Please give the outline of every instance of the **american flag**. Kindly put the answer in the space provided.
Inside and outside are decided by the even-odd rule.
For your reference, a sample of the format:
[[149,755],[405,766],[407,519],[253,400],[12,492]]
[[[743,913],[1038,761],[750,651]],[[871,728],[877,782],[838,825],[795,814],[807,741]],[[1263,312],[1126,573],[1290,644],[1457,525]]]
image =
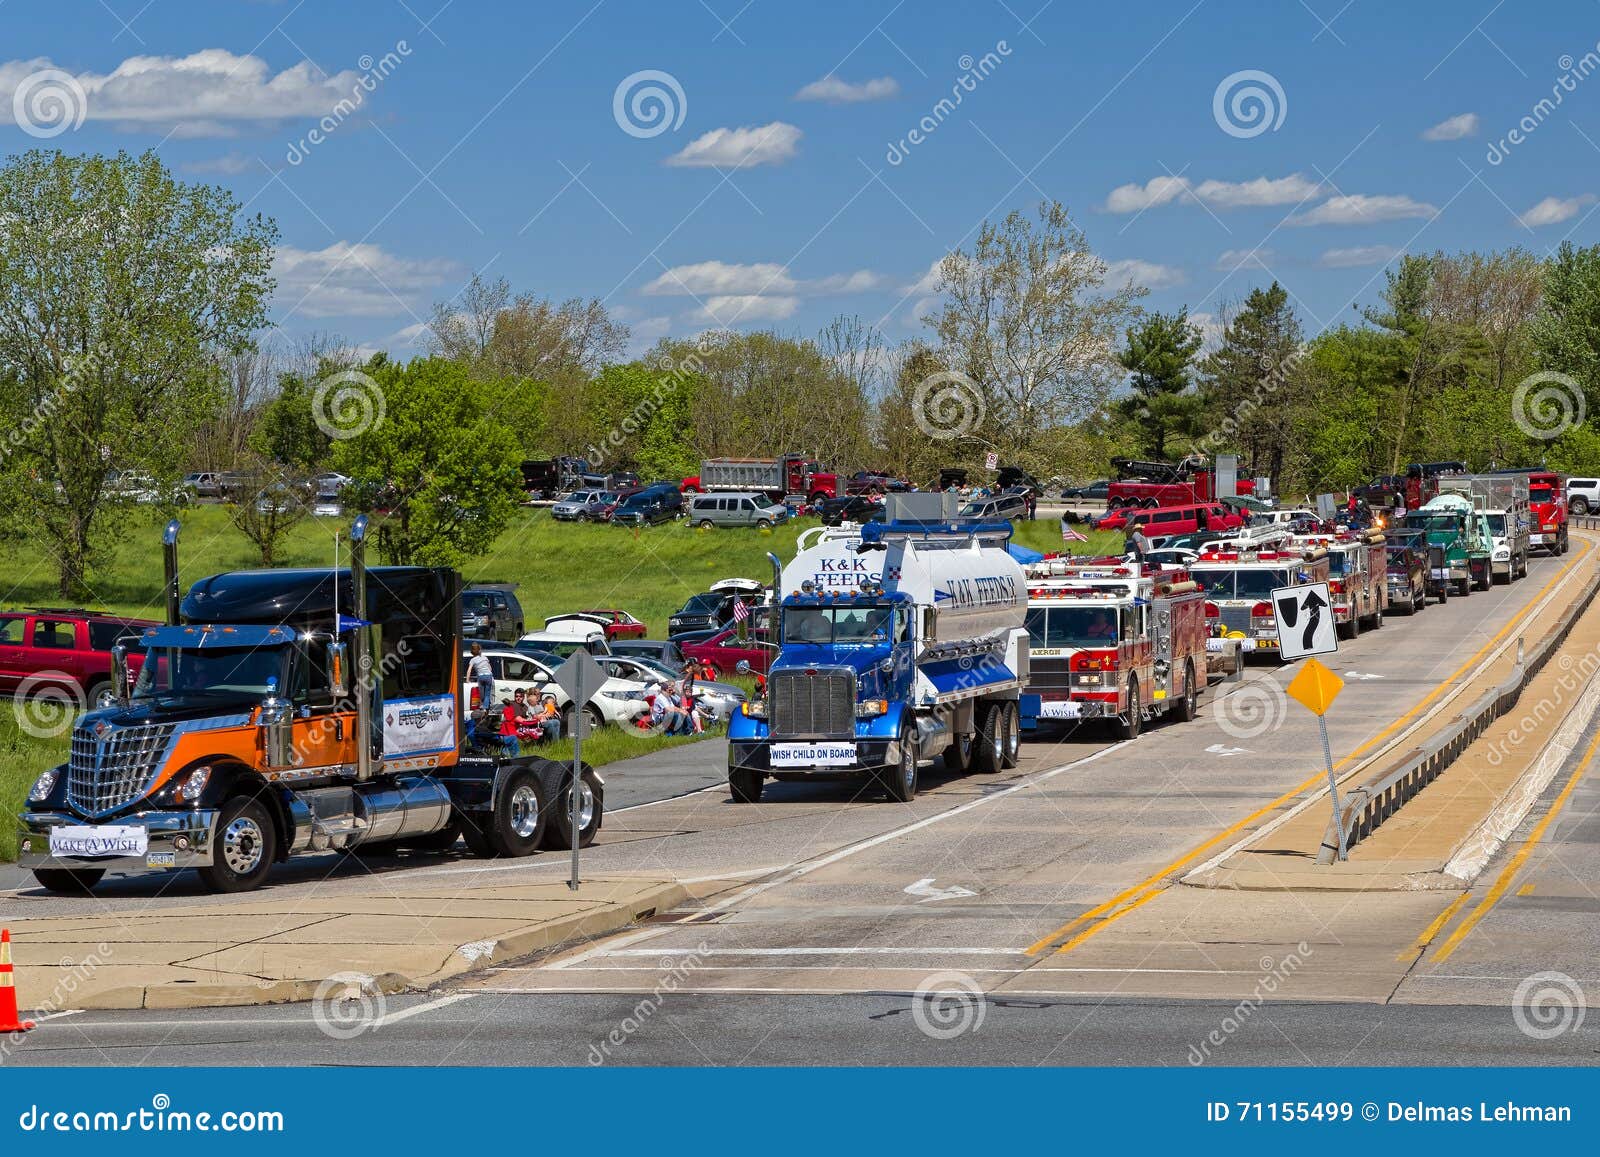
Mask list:
[[742,600],[737,600],[732,612],[733,620],[737,623],[741,623],[748,619],[749,615],[748,605]]
[[1088,540],[1086,536],[1067,523],[1062,523],[1062,537],[1064,542],[1087,542]]

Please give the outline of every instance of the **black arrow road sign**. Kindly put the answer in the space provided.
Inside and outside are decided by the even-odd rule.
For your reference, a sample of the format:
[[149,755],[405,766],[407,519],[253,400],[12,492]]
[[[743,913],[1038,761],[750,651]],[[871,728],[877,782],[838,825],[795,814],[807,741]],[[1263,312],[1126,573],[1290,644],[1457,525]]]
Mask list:
[[1279,652],[1283,659],[1292,660],[1315,654],[1331,653],[1337,650],[1337,636],[1331,616],[1331,603],[1327,585],[1323,583],[1313,583],[1291,587],[1279,588],[1271,591],[1271,601],[1277,612]]
[[1329,605],[1313,587],[1307,593],[1301,605],[1307,612],[1307,621],[1304,632],[1302,645],[1307,651],[1314,648],[1317,629],[1321,619],[1321,612]]

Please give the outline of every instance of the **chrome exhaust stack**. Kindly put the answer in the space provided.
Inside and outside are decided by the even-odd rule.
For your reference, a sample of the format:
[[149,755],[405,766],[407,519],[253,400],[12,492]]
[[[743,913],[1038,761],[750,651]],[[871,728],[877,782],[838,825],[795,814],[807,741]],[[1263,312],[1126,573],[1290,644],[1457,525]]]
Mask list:
[[782,563],[776,554],[772,552],[766,552],[773,569],[773,579],[772,596],[769,604],[775,606],[782,600]]
[[[363,782],[373,778],[372,726],[373,668],[371,649],[370,627],[362,626],[355,630],[353,659],[354,675],[353,684],[356,713],[355,739],[357,750],[357,780]],[[368,611],[365,554],[368,517],[363,513],[354,520],[350,534],[350,566],[352,581],[352,615],[363,622]]]
[[180,522],[173,518],[167,525],[163,533],[164,587],[166,622],[170,627],[179,625],[180,590],[179,585],[177,547],[180,530]]

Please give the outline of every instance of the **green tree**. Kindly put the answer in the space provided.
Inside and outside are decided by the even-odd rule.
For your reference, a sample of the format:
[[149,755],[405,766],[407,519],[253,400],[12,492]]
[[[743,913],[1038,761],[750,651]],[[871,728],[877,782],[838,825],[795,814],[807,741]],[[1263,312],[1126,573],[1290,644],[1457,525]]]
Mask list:
[[605,367],[587,388],[587,408],[593,425],[603,431],[600,437],[590,441],[583,454],[594,469],[607,471],[618,466],[630,466],[643,477],[670,479],[686,477],[698,471],[699,460],[689,439],[685,437],[698,376],[691,372],[677,372],[671,367],[657,367],[640,361]]
[[1204,340],[1200,329],[1189,322],[1186,306],[1172,314],[1152,313],[1126,330],[1126,343],[1117,360],[1129,374],[1130,395],[1113,403],[1117,413],[1137,427],[1141,455],[1162,461],[1168,456],[1168,438],[1194,436],[1203,402],[1198,393],[1191,390],[1193,361]]
[[275,226],[261,216],[242,220],[239,203],[221,188],[176,182],[153,151],[140,156],[76,156],[37,149],[13,158],[0,171],[0,420],[8,430],[0,473],[0,507],[42,535],[56,559],[61,594],[83,598],[95,546],[115,534],[107,473],[127,469],[167,481],[176,476],[187,434],[215,413],[222,395],[221,359],[247,350],[266,317]]
[[340,431],[332,446],[335,466],[353,479],[347,494],[358,508],[378,512],[374,529],[378,550],[390,563],[453,566],[488,549],[509,524],[521,497],[520,448],[511,427],[490,411],[483,386],[460,363],[440,357],[417,359],[402,367],[378,356],[343,380],[352,394],[328,399],[333,426]]
[[1225,312],[1222,342],[1202,363],[1209,433],[1200,446],[1240,450],[1250,474],[1266,474],[1284,486],[1295,411],[1303,392],[1298,367],[1302,332],[1285,290],[1275,280],[1269,288],[1251,290],[1240,309]]

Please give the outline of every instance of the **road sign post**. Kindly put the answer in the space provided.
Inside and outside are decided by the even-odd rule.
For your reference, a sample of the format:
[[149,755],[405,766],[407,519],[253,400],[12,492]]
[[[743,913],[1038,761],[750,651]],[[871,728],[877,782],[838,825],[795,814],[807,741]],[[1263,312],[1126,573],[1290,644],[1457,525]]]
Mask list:
[[555,681],[568,695],[572,704],[573,749],[572,772],[569,790],[569,828],[572,840],[569,889],[578,890],[580,883],[580,846],[581,842],[580,805],[582,790],[581,744],[587,733],[589,700],[598,692],[606,677],[599,665],[587,651],[581,649],[574,652],[554,673]]
[[1341,807],[1325,717],[1325,713],[1343,687],[1343,680],[1317,659],[1309,658],[1286,689],[1288,694],[1317,715],[1325,761],[1335,828],[1338,833],[1338,859],[1343,862],[1348,858],[1346,838],[1341,820]]

